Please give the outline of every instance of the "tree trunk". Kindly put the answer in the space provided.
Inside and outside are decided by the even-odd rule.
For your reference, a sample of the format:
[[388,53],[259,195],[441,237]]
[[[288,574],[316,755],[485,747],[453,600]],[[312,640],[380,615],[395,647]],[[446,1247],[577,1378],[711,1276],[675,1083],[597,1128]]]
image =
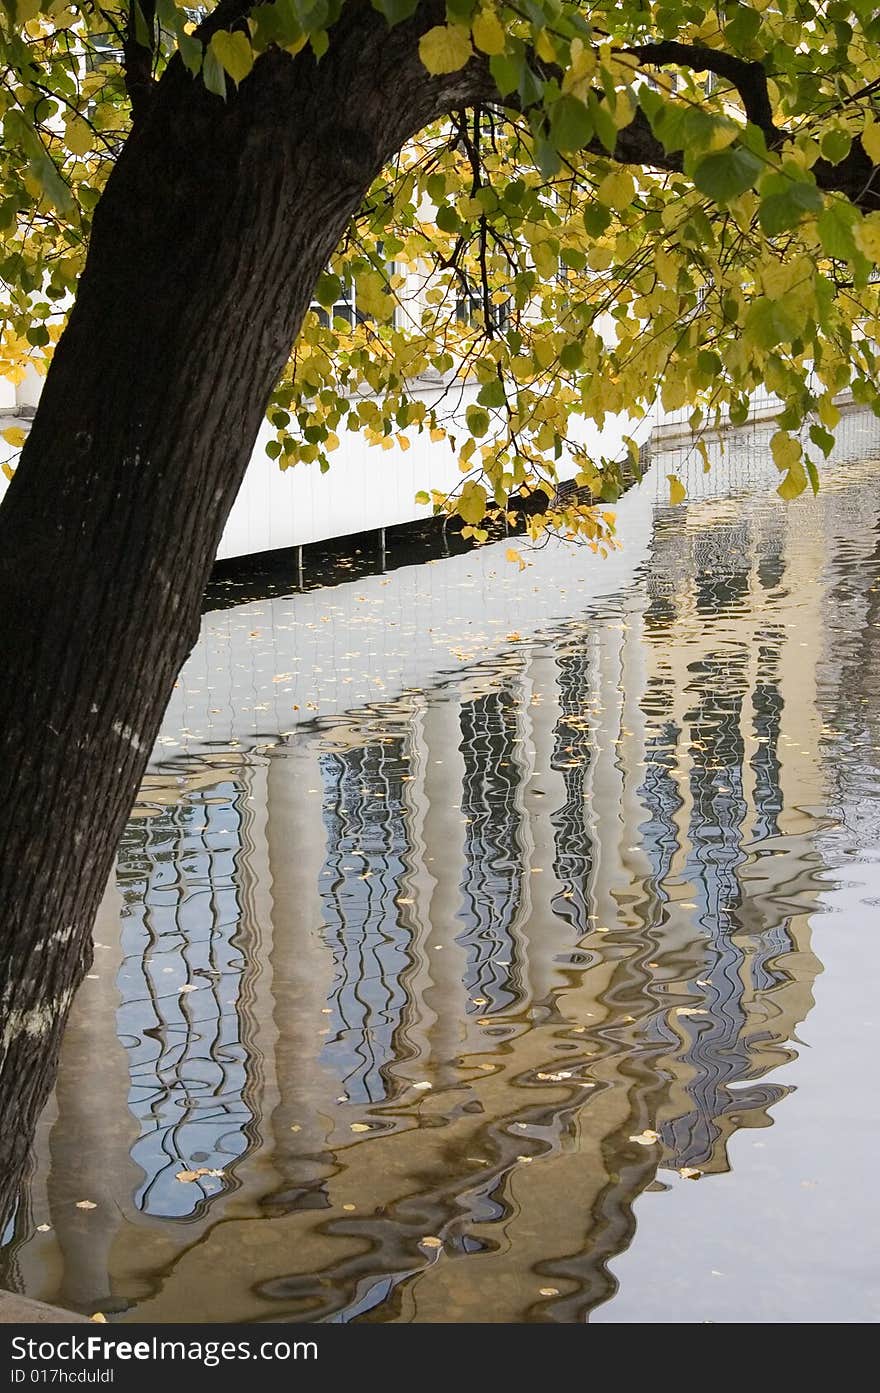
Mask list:
[[225,104],[175,62],[169,67],[119,160],[96,213],[89,256],[76,303],[49,372],[37,417],[0,514],[0,704],[3,714],[0,798],[6,811],[0,846],[0,1220],[10,1205],[35,1122],[53,1081],[58,1048],[71,999],[91,959],[91,924],[175,678],[198,634],[201,595],[225,521],[246,468],[270,391],[284,366],[317,279],[374,177],[392,154],[427,122],[473,98],[467,73],[429,79],[417,58],[417,34],[437,21],[436,4],[420,6],[419,19],[391,30],[364,0],[348,0],[323,60],[269,51]]

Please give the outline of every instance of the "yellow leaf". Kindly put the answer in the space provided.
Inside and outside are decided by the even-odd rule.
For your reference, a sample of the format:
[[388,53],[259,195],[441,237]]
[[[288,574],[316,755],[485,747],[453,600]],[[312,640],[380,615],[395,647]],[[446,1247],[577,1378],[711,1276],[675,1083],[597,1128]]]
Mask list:
[[608,174],[601,182],[596,192],[596,196],[599,202],[606,206],[621,211],[627,208],[631,203],[635,193],[635,186],[632,176],[628,171],[623,170]]
[[792,469],[801,459],[802,449],[800,442],[786,431],[780,430],[775,433],[770,442],[772,456],[778,470],[782,472]]
[[640,1134],[630,1136],[629,1140],[643,1146],[647,1146],[655,1144],[660,1140],[658,1133],[653,1130],[647,1129]]
[[861,141],[866,153],[874,164],[880,164],[880,124],[872,118],[867,121],[861,136]]
[[505,554],[506,560],[519,566],[520,571],[524,570],[528,564],[524,560],[520,551],[516,548],[512,547],[507,547]]
[[94,134],[88,123],[78,117],[73,117],[67,121],[65,127],[64,142],[67,148],[75,155],[81,156],[86,154],[93,148],[95,141]]
[[797,461],[792,465],[776,492],[786,501],[791,501],[803,493],[807,485],[807,475],[801,462]]
[[423,64],[431,75],[439,75],[455,72],[462,68],[473,55],[468,30],[461,25],[440,25],[433,28],[423,35],[419,43],[419,55]]
[[496,14],[491,11],[483,10],[473,20],[472,26],[473,42],[477,49],[488,55],[498,55],[504,52],[506,43],[504,30]]
[[880,214],[875,212],[867,215],[861,222],[854,227],[854,239],[860,251],[869,259],[880,264]]
[[687,494],[686,488],[680,480],[675,475],[671,474],[667,476],[669,483],[670,505],[675,506],[685,501]]
[[356,276],[356,302],[359,308],[375,319],[381,321],[390,319],[393,315],[394,305],[393,297],[388,293],[386,281],[378,271],[368,270]]
[[15,448],[21,448],[24,444],[27,437],[25,431],[20,427],[10,427],[3,430],[0,434],[7,443]]
[[360,1123],[352,1123],[350,1126],[350,1130],[355,1133],[364,1133],[371,1130],[368,1124]]
[[250,73],[254,62],[254,55],[249,38],[240,29],[233,32],[218,30],[211,36],[210,47],[218,61],[229,76],[238,84]]
[[557,57],[555,48],[549,35],[545,29],[542,29],[537,36],[535,43],[535,50],[538,56],[547,62],[554,63]]
[[437,1249],[443,1246],[441,1239],[435,1236],[430,1235],[421,1238],[419,1241],[422,1247],[430,1249]]

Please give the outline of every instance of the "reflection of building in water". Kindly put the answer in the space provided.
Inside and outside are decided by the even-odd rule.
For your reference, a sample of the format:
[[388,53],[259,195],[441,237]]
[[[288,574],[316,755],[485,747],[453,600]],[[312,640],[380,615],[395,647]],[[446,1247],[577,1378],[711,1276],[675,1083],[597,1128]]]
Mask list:
[[388,1096],[385,1071],[401,1054],[400,1034],[410,994],[408,980],[411,928],[404,900],[407,873],[411,866],[407,811],[402,800],[403,781],[409,770],[402,739],[391,739],[326,754],[321,761],[328,855],[319,882],[323,938],[332,956],[335,974],[328,1002],[328,1034],[323,1056],[352,1103],[377,1102]]
[[254,1053],[248,1004],[259,967],[259,924],[248,905],[248,839],[253,817],[245,790],[225,781],[204,794],[197,792],[159,816],[130,822],[120,849],[118,880],[123,899],[122,936],[124,958],[118,981],[121,998],[117,1029],[128,1050],[131,1085],[128,1104],[141,1126],[141,1136],[131,1153],[146,1177],[135,1198],[137,1208],[171,1218],[191,1214],[218,1186],[218,1177],[203,1177],[196,1183],[182,1184],[175,1177],[184,1168],[224,1169],[252,1145],[251,1071]]
[[519,710],[521,697],[512,678],[495,691],[472,698],[461,706],[461,753],[465,766],[460,805],[465,827],[459,919],[463,925],[456,938],[468,953],[464,979],[468,1011],[479,1016],[489,1016],[521,1001],[521,950],[516,925],[522,909],[523,846],[521,829],[522,731]]
[[[767,1076],[787,1055],[794,1028],[809,1010],[814,972],[806,920],[814,899],[813,810],[823,803],[815,667],[825,653],[819,548],[777,546],[748,509],[707,502],[684,515],[659,512],[653,560],[640,589],[459,681],[299,733],[290,744],[206,778],[202,762],[179,806],[130,828],[118,875],[128,902],[116,1037],[102,1016],[104,1051],[117,1073],[101,1114],[117,1118],[103,1160],[102,1243],[86,1258],[80,1236],[94,1219],[56,1202],[51,1233],[16,1240],[17,1280],[45,1299],[132,1303],[132,1319],[581,1319],[614,1289],[606,1265],[633,1237],[633,1201],[664,1166],[725,1170],[727,1138],[736,1127],[769,1125],[768,1107],[785,1095]],[[81,1142],[87,1111],[74,1061],[87,1024],[78,1018],[65,1045],[49,1169],[45,1149],[26,1220],[39,1219]],[[180,1167],[224,1170],[195,1184],[174,1179]],[[647,1128],[661,1133],[660,1147],[632,1141]],[[829,539],[836,528],[833,493],[824,505]],[[419,1244],[426,1235],[442,1240],[442,1255]]]

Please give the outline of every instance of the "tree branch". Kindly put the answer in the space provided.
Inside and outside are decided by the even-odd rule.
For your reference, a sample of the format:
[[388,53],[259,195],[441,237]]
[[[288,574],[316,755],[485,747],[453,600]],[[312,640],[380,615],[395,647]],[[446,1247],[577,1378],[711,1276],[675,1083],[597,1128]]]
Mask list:
[[784,134],[775,127],[765,71],[761,62],[749,62],[734,55],[703,46],[668,40],[629,48],[623,52],[638,58],[640,63],[659,67],[669,65],[684,67],[696,72],[710,72],[731,82],[740,95],[747,119],[762,130],[771,146]]
[[[131,106],[133,123],[139,122],[151,105],[156,85],[153,77],[155,0],[130,0],[129,16],[123,41],[123,69],[125,85]],[[145,32],[149,37],[149,43],[145,45],[143,39]]]

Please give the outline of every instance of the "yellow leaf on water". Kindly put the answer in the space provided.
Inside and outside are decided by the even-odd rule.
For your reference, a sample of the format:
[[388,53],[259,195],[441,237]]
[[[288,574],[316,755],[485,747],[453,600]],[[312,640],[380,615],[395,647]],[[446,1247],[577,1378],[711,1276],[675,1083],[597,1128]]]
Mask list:
[[643,1146],[649,1146],[655,1144],[660,1140],[659,1133],[650,1129],[646,1129],[642,1133],[630,1136],[629,1140]]
[[95,1312],[90,1318],[91,1321],[95,1323],[107,1323],[106,1316],[100,1312]]
[[539,1289],[539,1295],[550,1297],[555,1296],[559,1294],[559,1289],[554,1287],[543,1287]]
[[367,1124],[357,1122],[350,1124],[350,1130],[355,1133],[364,1133],[371,1130],[368,1124]]
[[695,1180],[701,1178],[703,1172],[696,1168],[692,1167],[683,1167],[678,1171],[682,1178],[686,1179]]
[[507,561],[518,565],[521,571],[526,568],[527,564],[523,558],[521,553],[516,547],[507,547],[505,554],[505,558]]
[[15,448],[21,448],[24,444],[27,437],[26,432],[20,427],[10,427],[3,430],[0,434],[5,441]]
[[85,1210],[94,1210],[97,1206],[95,1203],[88,1200],[84,1200],[76,1203],[77,1208]]
[[437,1249],[443,1247],[442,1240],[438,1237],[430,1235],[423,1237],[419,1240],[420,1246],[431,1249]]

